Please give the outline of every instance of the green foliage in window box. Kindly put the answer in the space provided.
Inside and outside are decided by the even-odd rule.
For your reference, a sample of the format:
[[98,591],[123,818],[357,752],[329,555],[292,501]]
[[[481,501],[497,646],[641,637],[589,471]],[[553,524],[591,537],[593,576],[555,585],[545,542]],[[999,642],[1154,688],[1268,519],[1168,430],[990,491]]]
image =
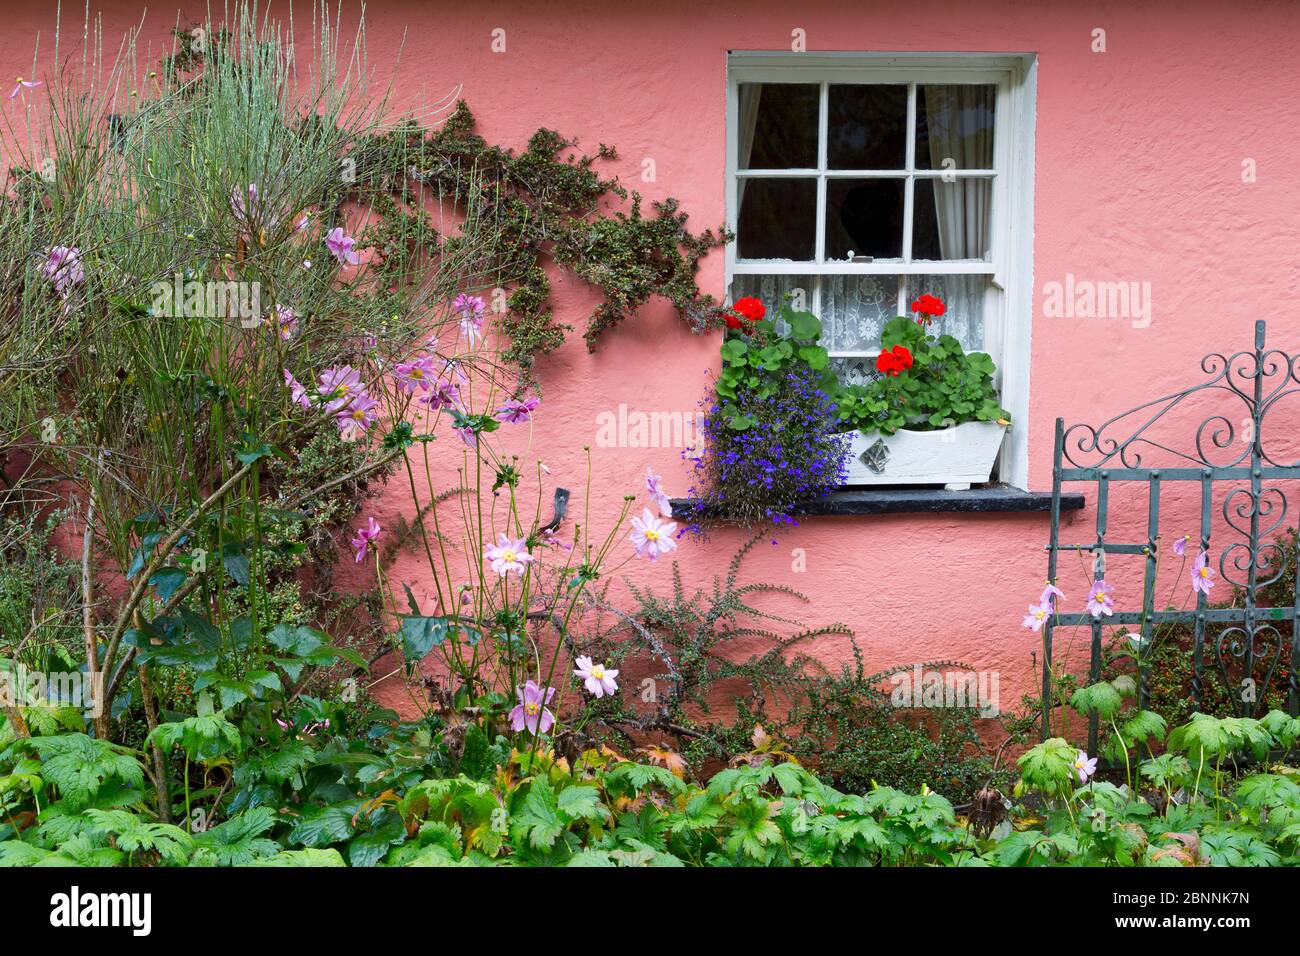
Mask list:
[[949,335],[929,336],[925,324],[901,315],[887,322],[881,337],[882,353],[902,347],[912,357],[910,366],[866,384],[847,385],[839,398],[841,419],[856,429],[893,434],[900,428],[937,429],[972,421],[1009,422],[1009,413],[1003,409],[993,379],[996,368],[988,353],[965,351],[958,340]]

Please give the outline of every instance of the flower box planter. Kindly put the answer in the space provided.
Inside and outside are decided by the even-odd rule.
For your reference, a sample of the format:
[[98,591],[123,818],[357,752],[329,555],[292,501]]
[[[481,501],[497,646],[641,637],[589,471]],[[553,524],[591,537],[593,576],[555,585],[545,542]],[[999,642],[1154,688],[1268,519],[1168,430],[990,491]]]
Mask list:
[[944,486],[950,490],[966,490],[973,483],[981,483],[989,480],[1007,426],[994,422],[978,421],[927,431],[901,429],[893,435],[853,432],[846,486],[931,484]]

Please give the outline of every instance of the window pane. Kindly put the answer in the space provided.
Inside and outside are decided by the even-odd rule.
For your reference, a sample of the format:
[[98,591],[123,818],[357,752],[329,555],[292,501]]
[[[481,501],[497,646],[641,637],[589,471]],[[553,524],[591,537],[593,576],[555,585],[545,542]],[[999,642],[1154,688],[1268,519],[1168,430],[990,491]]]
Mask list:
[[814,179],[750,179],[742,177],[737,180],[738,203],[737,254],[740,259],[778,259],[807,261],[814,259],[815,249],[817,184]]
[[831,351],[857,351],[874,353],[879,350],[881,332],[885,323],[899,314],[900,277],[895,275],[836,275],[822,277],[821,316],[823,324],[823,345]]
[[828,92],[828,135],[827,152],[828,168],[865,170],[904,169],[906,160],[907,90],[906,85],[830,85]]
[[938,178],[916,178],[914,188],[914,212],[912,246],[913,261],[956,260],[974,260],[989,261],[991,257],[990,241],[993,179],[986,177],[956,177],[950,183]]
[[934,295],[944,302],[946,309],[944,316],[935,320],[930,328],[932,333],[953,335],[966,349],[984,349],[984,300],[990,277],[986,275],[908,275],[906,279],[906,308],[910,310],[911,303],[922,294]]
[[870,256],[876,259],[901,259],[905,184],[902,179],[828,179],[826,184],[827,198],[825,240],[825,255],[828,260],[845,260],[855,256]]
[[996,87],[991,85],[924,85],[917,88],[917,110],[915,168],[925,170],[985,170],[993,168],[993,146]]
[[815,168],[817,164],[819,88],[816,84],[767,84],[739,84],[737,163],[739,169]]

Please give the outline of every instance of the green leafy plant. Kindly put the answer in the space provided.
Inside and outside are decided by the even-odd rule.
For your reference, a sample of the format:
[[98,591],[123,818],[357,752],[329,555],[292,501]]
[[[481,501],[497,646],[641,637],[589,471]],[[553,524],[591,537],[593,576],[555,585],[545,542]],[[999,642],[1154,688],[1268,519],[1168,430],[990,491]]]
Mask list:
[[882,357],[900,350],[907,357],[871,383],[846,386],[839,401],[841,420],[857,429],[892,434],[901,428],[936,429],[973,421],[1009,422],[1009,413],[1001,407],[998,391],[993,381],[995,366],[987,352],[967,352],[958,340],[949,335],[930,335],[925,322],[900,315],[886,323],[881,336]]

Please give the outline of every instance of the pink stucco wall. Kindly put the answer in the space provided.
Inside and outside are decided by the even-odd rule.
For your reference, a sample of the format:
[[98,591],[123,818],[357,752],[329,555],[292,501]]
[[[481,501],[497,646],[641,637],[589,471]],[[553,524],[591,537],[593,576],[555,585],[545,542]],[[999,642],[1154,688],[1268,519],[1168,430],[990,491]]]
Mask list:
[[[1298,84],[1287,65],[1300,27],[1300,6],[1273,2],[1228,9],[1219,3],[1050,3],[826,2],[806,7],[768,0],[712,3],[427,3],[371,2],[367,28],[370,63],[383,78],[405,42],[396,77],[398,106],[434,101],[459,85],[488,137],[519,146],[541,124],[578,137],[583,147],[614,143],[622,156],[605,167],[651,198],[678,196],[697,229],[724,220],[724,93],[727,50],[788,50],[791,29],[805,30],[809,50],[1033,52],[1039,56],[1031,393],[1029,444],[1031,488],[1050,488],[1052,420],[1096,420],[1195,379],[1203,352],[1249,347],[1254,319],[1269,318],[1272,343],[1300,350],[1300,325],[1285,304],[1297,287],[1300,128],[1292,120]],[[1000,672],[1004,706],[1032,687],[1030,656],[1040,643],[1019,621],[1044,580],[1047,518],[1041,514],[1000,517],[950,515],[811,519],[763,547],[748,564],[749,576],[795,586],[811,595],[808,622],[842,621],[854,628],[871,667],[944,657]],[[589,355],[578,336],[539,366],[545,401],[531,435],[531,453],[546,460],[556,480],[580,488],[584,444],[593,446],[595,507],[608,519],[652,465],[675,493],[689,483],[676,449],[596,448],[596,416],[626,403],[631,409],[692,412],[717,358],[718,337],[692,338],[667,304],[656,301]],[[1153,311],[1150,327],[1134,328],[1129,321],[1044,317],[1042,287],[1067,276],[1151,283]],[[25,4],[6,10],[0,76],[29,75],[36,31],[46,52],[53,28],[52,5]],[[704,544],[683,540],[679,557],[686,572],[705,579],[720,569],[743,535],[723,532]],[[592,298],[573,277],[558,274],[554,298],[560,318],[580,325]],[[1112,532],[1144,528],[1146,504],[1116,488]],[[106,36],[115,38],[141,15],[139,3],[104,4]],[[705,259],[700,285],[723,294],[723,256]],[[380,521],[410,507],[397,487],[373,507]],[[1112,579],[1136,601],[1139,569],[1118,564]],[[1062,577],[1071,605],[1082,606],[1083,572],[1074,567]],[[1192,502],[1172,494],[1175,522],[1194,532]],[[667,580],[663,563],[628,567],[643,582]],[[816,651],[831,664],[846,658],[846,645],[829,641]],[[172,16],[158,7],[148,15],[160,43]],[[394,579],[415,578],[420,564],[414,556],[399,560]],[[491,52],[491,30],[506,29],[507,53]],[[1106,30],[1106,53],[1091,52],[1093,29]],[[657,182],[639,181],[645,158],[655,160]],[[1083,539],[1093,501],[1069,533]],[[1242,182],[1243,160],[1254,160],[1258,181]],[[792,550],[804,549],[806,572],[793,572]],[[186,14],[198,19],[205,5],[187,4]]]

